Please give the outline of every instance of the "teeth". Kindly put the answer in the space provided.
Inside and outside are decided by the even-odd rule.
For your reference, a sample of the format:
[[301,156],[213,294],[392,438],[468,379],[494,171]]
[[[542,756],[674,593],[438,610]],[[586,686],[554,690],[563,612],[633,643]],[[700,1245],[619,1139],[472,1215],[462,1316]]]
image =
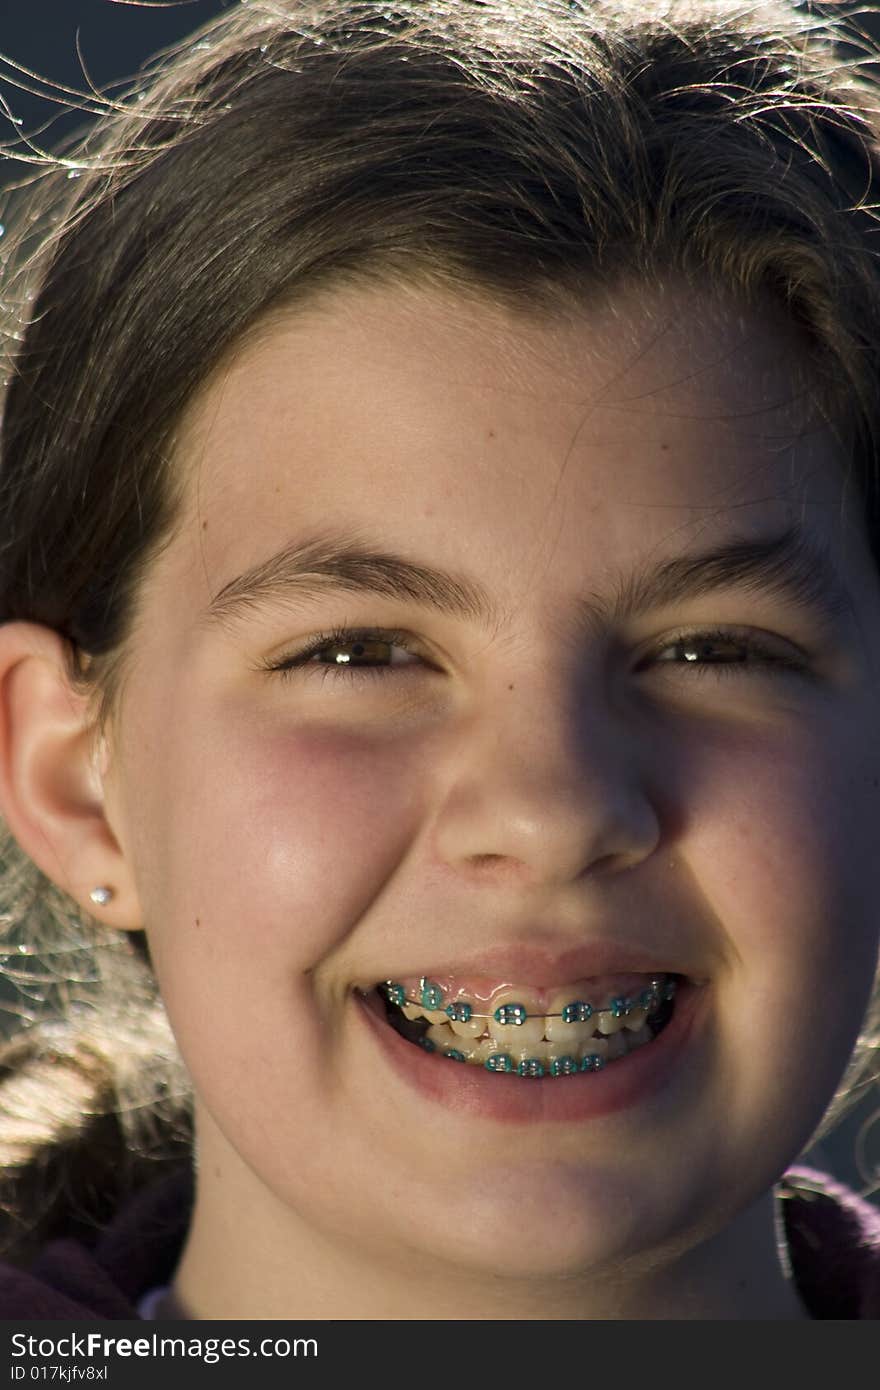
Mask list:
[[[625,1030],[635,1033],[644,1026],[648,1010],[639,1007],[633,1008],[628,1015],[615,1016],[611,1010],[595,1011],[588,1021],[567,1023],[561,1015],[569,998],[569,991],[554,995],[548,1007],[548,1014],[528,1016],[522,1024],[498,1022],[494,1017],[473,1017],[466,1021],[450,1020],[444,1009],[428,1009],[418,1004],[408,1003],[402,1006],[402,1012],[409,1021],[424,1019],[433,1025],[448,1026],[459,1037],[478,1038],[487,1030],[497,1041],[536,1044],[543,1040],[575,1048],[592,1037],[596,1031],[606,1037]],[[521,1002],[509,990],[492,1001],[494,1008]]]
[[482,1018],[472,1018],[466,1021],[448,1020],[448,1025],[457,1037],[474,1039],[481,1036],[485,1030],[486,1020]]
[[511,1058],[506,1054],[493,1053],[485,1061],[484,1066],[491,1071],[501,1073],[509,1073],[515,1071],[515,1066]]
[[607,1061],[613,1061],[618,1059],[626,1054],[628,1050],[627,1041],[622,1031],[618,1031],[604,1039],[606,1047],[605,1056]]
[[[450,985],[439,986],[423,977],[419,982],[421,1001],[414,1003],[411,995],[403,1002],[394,996],[411,987],[389,981],[384,991],[408,1021],[425,1021],[423,1037],[404,1035],[440,1056],[480,1066],[497,1056],[508,1058],[510,1065],[496,1068],[521,1075],[546,1076],[565,1075],[581,1069],[584,1060],[595,1056],[603,1066],[654,1040],[655,1033],[646,1020],[659,999],[673,997],[676,981],[670,981],[656,989],[625,993],[620,987],[614,997],[605,992],[606,1008],[593,1007],[589,1019],[565,1022],[590,1007],[584,1001],[585,981],[541,997],[541,1014],[535,998],[523,986],[510,986],[492,993],[490,999],[475,1005]],[[632,1005],[628,1013],[623,1010],[629,999]],[[494,1016],[500,1010],[503,1023]]]
[[516,1072],[520,1065],[533,1061],[541,1064],[545,1075],[552,1075],[552,1062],[563,1057],[572,1056],[580,1066],[585,1057],[599,1057],[602,1065],[618,1060],[631,1051],[645,1045],[653,1040],[653,1034],[646,1025],[636,1031],[620,1030],[606,1037],[594,1037],[567,1049],[551,1044],[545,1040],[529,1043],[501,1042],[493,1037],[479,1038],[456,1036],[448,1022],[429,1025],[425,1035],[437,1055],[460,1054],[461,1060],[484,1067],[490,1057],[501,1055],[511,1058],[511,1071]]
[[444,1011],[427,1009],[419,1004],[409,1003],[401,1007],[403,1014],[410,1021],[425,1019],[434,1024],[441,1024],[448,1021]]
[[511,1056],[515,1063],[526,1061],[533,1058],[541,1062],[545,1069],[549,1069],[552,1051],[548,1043],[542,1039],[536,1042],[508,1043],[504,1050]]
[[[580,1044],[592,1037],[596,1026],[596,1017],[595,1012],[591,1018],[583,1022],[566,1023],[561,1016],[546,1017],[544,1021],[544,1037],[549,1041],[571,1050],[572,1054],[576,1054]],[[551,997],[548,1008],[548,1013],[554,1015],[562,1015],[564,1009],[571,1001],[571,990],[557,992]]]
[[454,1033],[448,1021],[442,1024],[432,1024],[427,1030],[426,1035],[438,1051],[446,1052],[454,1050],[463,1054],[467,1060],[482,1064],[492,1055],[500,1050],[497,1043],[491,1038],[478,1039],[471,1036],[464,1036]]
[[484,1065],[490,1056],[496,1055],[503,1050],[498,1045],[493,1038],[489,1037],[480,1040],[473,1045],[473,1059]]
[[458,1038],[452,1032],[447,1023],[434,1023],[429,1026],[426,1035],[438,1051],[447,1052],[454,1050],[463,1054],[466,1060],[471,1060],[474,1048],[472,1040]]
[[609,1044],[606,1039],[598,1038],[594,1038],[588,1043],[581,1044],[577,1054],[581,1059],[586,1056],[592,1055],[596,1055],[607,1061],[609,1057]]
[[632,1009],[625,1020],[625,1028],[633,1033],[640,1031],[644,1026],[648,1011],[644,1008],[638,1007]]
[[526,1077],[539,1078],[544,1076],[548,1069],[544,1062],[540,1060],[537,1055],[530,1055],[519,1062],[516,1068],[518,1075]]
[[[600,1014],[608,1014],[613,1019],[627,1018],[625,1024],[635,1031],[661,999],[674,997],[675,979],[655,978],[649,987],[637,988],[630,982],[629,989],[606,989],[602,992],[609,1003],[601,1004],[594,993],[582,993],[597,988],[588,981],[576,982],[541,997],[541,1003],[528,986],[519,985],[493,989],[487,995],[479,991],[486,986],[478,984],[476,996],[470,995],[453,981],[441,984],[422,976],[416,981],[387,981],[381,986],[382,994],[411,1018],[441,1016],[455,1022],[469,1022],[472,1013],[490,1017],[500,1008],[509,1014],[500,1020],[502,1026],[524,1026],[526,1021],[553,1015],[559,1016],[559,1027],[593,1020],[594,1029]],[[623,1012],[628,1004],[631,1008],[628,1016]],[[517,1012],[523,1016],[518,1023]]]
[[537,1044],[543,1040],[545,1021],[543,1016],[527,1017],[523,1023],[499,1023],[494,1015],[496,1010],[501,1010],[522,1002],[514,990],[502,990],[492,999],[492,1015],[487,1022],[488,1032],[497,1042],[505,1045],[498,1050],[508,1051],[509,1047],[519,1050],[525,1045]]
[[556,1076],[576,1074],[581,1068],[580,1058],[576,1054],[564,1054],[560,1057],[555,1056],[551,1058],[550,1069],[550,1074]]
[[596,1016],[596,1025],[600,1034],[607,1036],[616,1034],[625,1027],[625,1020],[623,1016],[615,1017],[611,1011],[600,1011]]
[[424,1009],[437,1010],[441,1008],[443,1000],[443,992],[441,986],[423,976],[419,983],[419,999]]

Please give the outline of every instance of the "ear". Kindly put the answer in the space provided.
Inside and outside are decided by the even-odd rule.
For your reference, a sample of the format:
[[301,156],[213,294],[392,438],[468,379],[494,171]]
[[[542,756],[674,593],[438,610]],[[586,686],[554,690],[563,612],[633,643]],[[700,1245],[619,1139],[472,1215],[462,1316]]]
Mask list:
[[[65,643],[57,633],[33,623],[14,622],[0,625],[0,812],[21,848],[52,881],[104,925],[133,929],[141,927],[140,905],[127,859],[108,821],[99,759],[100,744],[87,696],[75,690],[69,679]],[[98,886],[112,887],[113,895],[106,906],[96,906],[89,895]]]

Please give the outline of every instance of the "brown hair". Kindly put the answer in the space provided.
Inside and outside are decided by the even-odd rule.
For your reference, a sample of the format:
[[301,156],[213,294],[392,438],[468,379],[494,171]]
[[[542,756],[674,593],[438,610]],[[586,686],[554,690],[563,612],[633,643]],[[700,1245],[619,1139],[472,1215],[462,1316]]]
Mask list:
[[[401,281],[417,274],[533,312],[627,280],[656,281],[670,272],[702,278],[755,306],[773,301],[799,326],[808,351],[810,392],[844,447],[863,505],[873,556],[880,563],[878,488],[880,281],[876,212],[870,201],[878,167],[875,86],[835,43],[842,22],[812,17],[783,0],[746,4],[699,0],[583,0],[245,0],[150,70],[112,103],[85,142],[48,166],[4,213],[16,247],[3,280],[11,352],[0,461],[0,620],[29,619],[59,631],[68,641],[71,677],[94,695],[98,728],[113,716],[125,678],[126,643],[143,574],[174,528],[180,482],[171,465],[180,414],[211,368],[272,309],[347,279]],[[181,1161],[189,1142],[187,1085],[149,969],[147,947],[92,924],[5,839],[0,845],[0,901],[8,977],[19,991],[22,1029],[0,1056],[1,1165],[7,1175],[8,1243],[17,1252],[82,1211],[94,1218],[165,1160]],[[824,1134],[874,1073],[880,1004],[876,996],[864,1036],[818,1134]]]

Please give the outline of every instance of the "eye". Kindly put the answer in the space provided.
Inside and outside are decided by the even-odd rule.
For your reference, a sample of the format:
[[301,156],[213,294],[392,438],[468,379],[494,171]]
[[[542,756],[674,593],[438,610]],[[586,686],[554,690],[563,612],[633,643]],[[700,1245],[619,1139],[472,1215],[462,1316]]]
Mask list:
[[[409,633],[398,630],[338,628],[315,636],[301,649],[263,669],[290,680],[296,671],[306,676],[356,681],[410,675],[428,664],[416,649],[416,641]],[[779,676],[808,672],[808,662],[791,648],[778,648],[754,633],[727,629],[693,631],[677,634],[644,660],[647,665],[667,668],[666,675],[681,669],[691,675],[723,677],[752,675]]]
[[794,673],[807,674],[808,661],[791,647],[776,646],[753,632],[727,629],[715,629],[677,634],[646,659],[655,665],[679,667],[703,677],[710,673],[716,677],[744,676],[749,675],[782,676]]
[[[319,674],[322,680],[328,677],[352,680],[371,679],[412,672],[426,664],[413,649],[415,642],[409,634],[396,630],[339,628],[327,633],[318,634],[303,648],[280,661],[263,668],[289,679],[296,670],[308,676]],[[412,660],[398,659],[401,652]]]

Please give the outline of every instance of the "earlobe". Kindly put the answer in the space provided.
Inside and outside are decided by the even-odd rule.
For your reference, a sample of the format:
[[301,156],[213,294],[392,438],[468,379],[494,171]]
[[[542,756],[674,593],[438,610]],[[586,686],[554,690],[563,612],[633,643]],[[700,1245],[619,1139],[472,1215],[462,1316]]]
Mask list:
[[[65,641],[55,632],[35,624],[17,622],[0,625],[0,813],[20,846],[50,879],[104,925],[130,929],[141,927],[140,907],[126,856],[107,818],[102,776],[96,760],[97,738],[88,697],[70,684]],[[110,888],[110,897],[91,895],[96,888]]]

